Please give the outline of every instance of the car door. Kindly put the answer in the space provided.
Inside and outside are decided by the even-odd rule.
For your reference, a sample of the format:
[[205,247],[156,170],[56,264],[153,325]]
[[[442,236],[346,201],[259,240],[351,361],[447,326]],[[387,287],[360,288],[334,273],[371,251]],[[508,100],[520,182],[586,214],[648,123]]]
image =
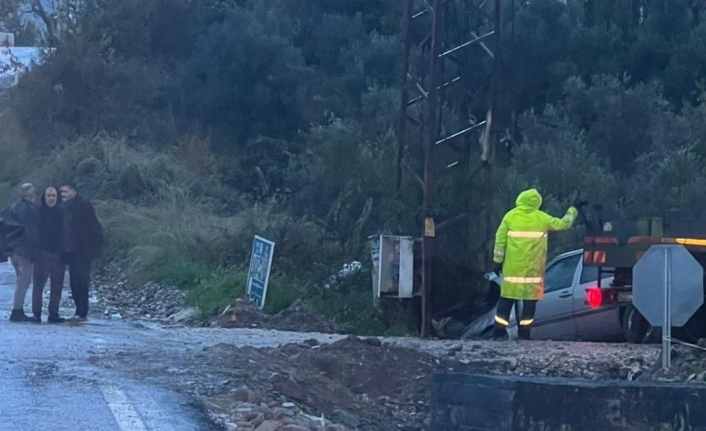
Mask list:
[[[620,312],[618,303],[604,304],[595,308],[586,302],[586,289],[598,287],[598,267],[583,266],[583,262],[579,262],[580,276],[574,292],[574,318],[579,338],[588,341],[608,341],[622,337],[622,332],[620,318]],[[613,276],[605,272],[602,276],[601,287],[609,286],[612,281]]]
[[538,339],[571,340],[576,338],[576,327],[572,318],[573,312],[573,289],[577,276],[577,269],[582,255],[579,251],[569,254],[560,256],[550,263],[545,272],[545,294],[543,299],[538,302],[532,332],[532,339]]

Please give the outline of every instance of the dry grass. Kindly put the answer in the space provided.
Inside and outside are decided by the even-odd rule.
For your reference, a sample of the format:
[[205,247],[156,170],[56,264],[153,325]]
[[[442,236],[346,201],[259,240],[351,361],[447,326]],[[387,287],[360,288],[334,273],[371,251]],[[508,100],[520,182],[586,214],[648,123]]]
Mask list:
[[[247,205],[237,202],[238,210],[223,214],[223,203],[233,206],[233,190],[225,190],[214,178],[207,154],[190,171],[181,160],[189,153],[204,151],[203,143],[193,139],[181,145],[173,155],[132,148],[127,141],[103,134],[91,139],[84,139],[65,145],[39,160],[29,160],[27,153],[19,144],[0,146],[0,155],[9,154],[7,158],[0,158],[0,172],[11,172],[6,183],[0,183],[0,199],[12,182],[28,179],[41,187],[69,180],[76,182],[81,192],[94,203],[107,235],[106,260],[121,259],[132,275],[175,285],[185,290],[189,299],[205,316],[216,313],[244,294],[246,274],[254,235],[260,235],[275,242],[275,261],[268,291],[268,311],[277,312],[300,298],[310,299],[315,306],[333,317],[352,316],[363,333],[375,332],[367,321],[370,314],[368,286],[358,294],[350,291],[330,296],[333,292],[322,292],[321,287],[333,269],[343,263],[342,245],[328,234],[322,224],[312,219],[294,217],[283,210],[277,202]],[[8,170],[10,163],[15,163],[16,172]],[[12,154],[28,159],[11,159]]]

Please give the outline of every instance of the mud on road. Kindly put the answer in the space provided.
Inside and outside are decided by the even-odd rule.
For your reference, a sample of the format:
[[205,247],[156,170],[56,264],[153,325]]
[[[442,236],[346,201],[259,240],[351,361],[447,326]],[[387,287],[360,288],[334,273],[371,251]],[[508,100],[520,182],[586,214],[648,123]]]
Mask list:
[[[189,314],[182,311],[186,305],[167,286],[150,285],[149,289],[104,288],[100,290],[106,304],[137,324],[156,330],[154,347],[146,349],[112,350],[92,358],[93,363],[193,396],[223,424],[237,430],[338,431],[343,429],[374,430],[423,430],[430,421],[431,381],[433,373],[439,369],[481,373],[620,380],[677,380],[706,383],[706,351],[676,347],[672,370],[666,374],[659,369],[659,345],[645,345],[528,341],[447,341],[410,338],[360,338],[337,335],[336,325],[299,302],[275,316],[267,316],[244,300],[237,301],[211,322],[196,322],[174,317]],[[164,328],[160,324],[194,323],[203,327]],[[123,304],[139,304],[132,308]]]
[[[442,366],[453,368],[459,364],[410,349],[384,345],[377,339],[348,338],[324,346],[314,339],[277,348],[238,347],[223,343],[197,351],[191,351],[162,358],[158,361],[148,352],[127,355],[113,354],[109,360],[129,372],[138,372],[142,378],[170,385],[197,397],[218,414],[224,414],[225,422],[236,423],[240,420],[234,413],[241,409],[254,409],[237,399],[236,392],[243,387],[256,393],[260,402],[272,407],[289,405],[314,417],[323,417],[348,428],[364,430],[421,429],[428,417],[432,370]],[[315,423],[310,423],[308,429],[318,429]],[[273,419],[277,411],[272,409],[271,414]],[[144,365],[136,368],[136,362]]]
[[[430,421],[431,381],[434,370],[447,370],[502,374],[559,376],[592,379],[633,379],[656,362],[659,353],[658,346],[518,341],[503,342],[437,341],[408,338],[359,338],[334,335],[240,329],[181,328],[162,331],[171,339],[180,341],[162,345],[161,349],[125,352],[115,351],[94,358],[95,363],[125,372],[146,381],[181,391],[198,398],[223,423],[228,423],[240,430],[255,429],[265,420],[291,422],[302,429],[323,430],[333,422],[351,430],[424,430]],[[324,423],[311,420],[324,416]]]

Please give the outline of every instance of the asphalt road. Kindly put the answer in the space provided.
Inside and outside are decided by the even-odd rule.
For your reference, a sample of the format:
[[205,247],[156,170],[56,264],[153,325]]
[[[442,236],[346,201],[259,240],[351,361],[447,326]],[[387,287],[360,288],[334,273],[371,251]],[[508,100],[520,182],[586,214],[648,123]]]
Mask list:
[[[91,357],[109,349],[118,349],[128,352],[132,349],[158,349],[160,337],[158,331],[143,329],[121,322],[89,317],[89,324],[78,326],[20,323],[10,323],[8,319],[12,303],[14,284],[14,273],[9,265],[0,263],[0,339],[2,343],[0,350],[0,430],[106,431],[195,431],[215,429],[190,400],[177,393],[144,384],[129,377],[91,364]],[[62,316],[69,317],[73,315],[73,309],[62,309]],[[32,292],[28,292],[26,309],[28,312]]]

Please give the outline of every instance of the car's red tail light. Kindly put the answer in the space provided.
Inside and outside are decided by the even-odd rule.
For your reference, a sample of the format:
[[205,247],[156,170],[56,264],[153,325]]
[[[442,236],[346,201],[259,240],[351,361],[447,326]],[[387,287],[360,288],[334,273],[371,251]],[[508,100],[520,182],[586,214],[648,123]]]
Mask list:
[[602,305],[603,301],[603,296],[602,291],[598,288],[591,288],[586,290],[586,301],[592,308],[596,308]]

